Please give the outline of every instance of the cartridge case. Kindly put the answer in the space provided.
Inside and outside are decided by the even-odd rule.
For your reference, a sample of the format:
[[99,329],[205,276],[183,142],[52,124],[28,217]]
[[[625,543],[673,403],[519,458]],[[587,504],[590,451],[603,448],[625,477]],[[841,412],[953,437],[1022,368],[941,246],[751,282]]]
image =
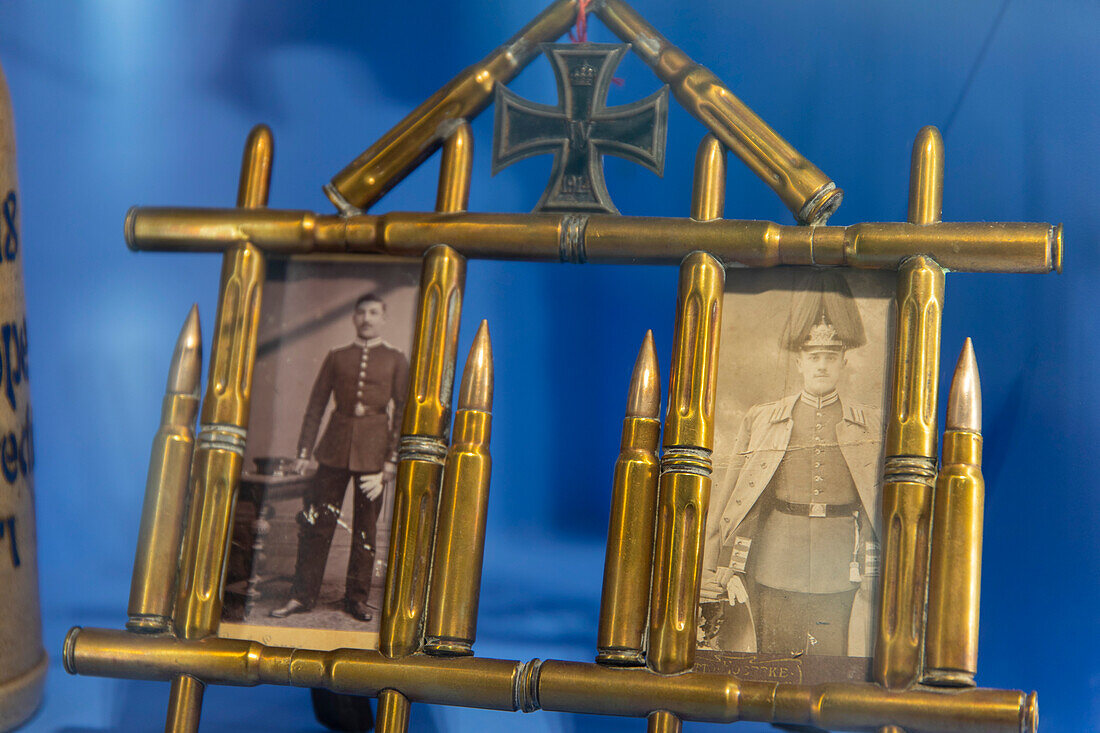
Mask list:
[[48,663],[42,642],[34,500],[34,450],[27,349],[26,312],[23,283],[23,256],[20,205],[12,108],[6,81],[0,68],[0,342],[0,440],[0,731],[10,730],[30,717],[40,704]]
[[449,421],[465,265],[465,259],[445,244],[428,251],[423,264],[408,396],[402,425],[385,594],[380,635],[380,650],[387,657],[403,657],[418,650],[428,582],[429,565],[435,532],[439,485],[447,449],[446,435]]
[[199,388],[201,372],[201,337],[197,307],[193,307],[178,338],[172,359],[166,392],[163,400],[160,425],[154,437],[129,598],[127,628],[136,632],[159,633],[170,629],[175,598],[175,585],[186,512],[194,438],[194,427],[199,405]]
[[664,428],[649,624],[649,638],[646,661],[649,668],[664,675],[685,671],[693,665],[696,640],[696,613],[701,575],[707,511],[710,492],[717,368],[724,270],[716,259],[702,251],[688,255],[681,266],[668,403]]
[[773,189],[799,222],[806,224],[823,224],[840,205],[843,193],[829,178],[805,158],[729,90],[711,71],[696,63],[681,50],[673,45],[623,0],[604,0],[596,4],[595,12],[613,33],[632,44],[632,48],[670,88],[676,99],[724,145],[732,151],[759,177]]
[[962,431],[946,431],[944,438],[944,457],[936,485],[930,577],[928,616],[925,652],[924,683],[948,686],[973,686],[977,665],[981,563],[984,505],[984,482],[981,471],[982,437],[977,433]]
[[935,488],[927,623],[925,646],[925,669],[923,683],[942,686],[973,686],[977,663],[984,497],[984,480],[982,475],[981,396],[977,366],[971,342],[967,338],[957,364],[948,402],[942,461]]
[[443,656],[463,656],[472,654],[475,637],[487,517],[491,460],[488,447],[491,434],[492,372],[492,356],[487,325],[483,320],[476,337],[464,370],[450,447],[444,469],[425,630],[425,649],[428,653]]
[[506,84],[540,53],[539,44],[557,39],[573,24],[577,13],[577,0],[556,0],[511,39],[477,63],[463,71],[424,102],[335,176],[325,187],[325,193],[344,214],[368,208],[437,149],[460,122],[471,120],[489,105],[496,84]]
[[936,475],[937,436],[936,425],[941,320],[943,307],[944,275],[942,268],[928,257],[913,257],[898,272],[896,340],[893,385],[887,429],[882,504],[882,576],[873,668],[875,680],[891,688],[907,687],[920,675],[926,599],[933,483]]
[[451,214],[401,212],[346,217],[321,215],[303,211],[137,207],[128,212],[125,229],[127,244],[138,251],[222,251],[245,239],[271,254],[336,254],[353,253],[416,257],[443,241],[467,258],[580,263],[674,264],[695,250],[707,251],[728,267],[773,267],[783,265],[843,266],[859,268],[896,270],[909,257],[922,253],[950,271],[1045,273],[1062,270],[1062,227],[1039,223],[861,223],[845,227],[780,225],[772,222],[733,220],[696,221],[692,219],[593,215],[455,213]]
[[660,398],[659,373],[652,332],[647,332],[636,361],[629,392],[627,414],[623,422],[620,452],[615,465],[612,486],[611,506],[597,642],[597,662],[615,666],[639,666],[645,664],[645,639],[649,602],[660,463],[657,455],[660,436],[659,408]]

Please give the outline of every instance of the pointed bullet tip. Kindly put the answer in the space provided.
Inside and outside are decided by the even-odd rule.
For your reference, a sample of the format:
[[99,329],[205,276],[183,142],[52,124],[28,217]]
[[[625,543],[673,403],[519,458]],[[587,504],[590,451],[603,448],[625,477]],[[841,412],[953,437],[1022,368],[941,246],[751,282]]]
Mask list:
[[193,304],[178,336],[169,370],[166,392],[176,394],[199,395],[202,360],[202,342],[200,321],[197,304]]
[[636,360],[629,389],[626,416],[655,419],[659,418],[661,396],[659,369],[652,330],[648,330],[644,338]]
[[982,413],[980,380],[976,358],[971,339],[967,338],[964,343],[956,366],[948,399],[946,422],[946,429],[980,433],[982,425]]
[[491,412],[492,408],[494,375],[491,343],[487,321],[483,320],[479,326],[469,353],[463,373],[458,400],[458,409],[473,410]]

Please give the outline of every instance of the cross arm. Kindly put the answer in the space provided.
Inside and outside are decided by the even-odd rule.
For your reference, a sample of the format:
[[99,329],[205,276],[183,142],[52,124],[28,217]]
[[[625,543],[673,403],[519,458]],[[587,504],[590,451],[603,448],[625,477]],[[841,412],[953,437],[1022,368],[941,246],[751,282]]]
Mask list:
[[1061,272],[1063,243],[1062,227],[1044,223],[862,223],[843,227],[782,225],[767,221],[721,220],[702,222],[691,219],[594,215],[452,213],[448,214],[404,212],[346,217],[291,210],[259,209],[135,208],[127,214],[125,237],[131,249],[149,251],[220,251],[245,240],[274,255],[321,254],[357,254],[419,257],[432,246],[445,241],[466,257],[509,260],[638,264],[675,264],[693,250],[709,251],[728,267],[770,267],[784,265],[843,266],[872,269],[894,269],[911,256],[924,254],[951,271],[1039,273]]

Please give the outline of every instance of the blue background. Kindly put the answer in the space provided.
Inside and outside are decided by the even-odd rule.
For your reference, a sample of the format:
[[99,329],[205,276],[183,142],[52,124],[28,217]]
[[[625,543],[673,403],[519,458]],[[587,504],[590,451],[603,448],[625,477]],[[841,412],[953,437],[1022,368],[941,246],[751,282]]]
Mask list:
[[[0,5],[0,52],[16,110],[36,438],[39,548],[46,645],[53,658],[45,707],[29,730],[161,730],[167,685],[67,677],[60,668],[61,640],[70,625],[122,626],[148,453],[174,338],[192,301],[199,302],[208,346],[220,264],[216,255],[133,254],[122,243],[122,217],[130,205],[229,206],[234,202],[242,143],[254,122],[270,123],[277,143],[270,206],[333,211],[320,186],[439,86],[510,36],[542,7],[540,0],[286,3],[254,1],[7,2]],[[1100,729],[1097,601],[1099,495],[1094,485],[1100,392],[1096,309],[1100,83],[1096,38],[1100,6],[1085,1],[973,0],[966,2],[636,2],[636,7],[670,39],[725,80],[729,87],[847,192],[833,224],[904,219],[912,137],[926,123],[940,126],[947,145],[944,219],[1065,222],[1065,275],[950,275],[943,328],[944,386],[964,336],[974,336],[985,397],[987,500],[979,681],[986,686],[1039,690],[1045,731]],[[476,261],[469,266],[460,349],[465,354],[478,319],[490,320],[496,356],[495,460],[478,652],[489,657],[590,659],[594,644],[610,477],[630,369],[645,328],[653,328],[664,367],[668,365],[675,300],[675,267],[560,266]],[[704,129],[673,104],[665,178],[613,158],[606,162],[609,189],[623,213],[683,216],[688,212],[693,154]],[[203,730],[312,730],[308,695],[302,690],[214,688],[207,693]],[[550,159],[532,159],[489,177],[490,114],[474,123],[477,145],[471,210],[528,211],[545,185]],[[415,730],[504,727],[531,731],[642,730],[643,722],[540,713],[525,715],[416,707]],[[792,222],[771,191],[731,157],[726,216]],[[375,207],[375,211],[430,209],[438,168],[432,160]],[[643,64],[628,56],[610,102],[627,102],[659,86]],[[549,66],[538,60],[510,86],[522,96],[553,103]],[[592,41],[614,40],[593,20]]]

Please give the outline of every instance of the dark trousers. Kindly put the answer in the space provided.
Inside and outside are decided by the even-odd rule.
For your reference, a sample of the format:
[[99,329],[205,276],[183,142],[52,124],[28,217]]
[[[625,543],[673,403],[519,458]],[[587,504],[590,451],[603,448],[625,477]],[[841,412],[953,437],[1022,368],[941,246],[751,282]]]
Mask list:
[[849,591],[819,594],[801,593],[776,589],[753,583],[750,592],[757,632],[758,652],[784,654],[799,652],[815,655],[847,656],[849,622],[854,599],[858,586]]
[[373,501],[367,499],[358,486],[358,474],[345,469],[320,464],[303,497],[303,510],[298,514],[299,537],[295,577],[291,597],[312,608],[318,596],[332,539],[349,480],[353,482],[353,512],[352,539],[345,584],[345,599],[366,604],[370,591],[374,565],[376,520],[381,506],[381,496]]

